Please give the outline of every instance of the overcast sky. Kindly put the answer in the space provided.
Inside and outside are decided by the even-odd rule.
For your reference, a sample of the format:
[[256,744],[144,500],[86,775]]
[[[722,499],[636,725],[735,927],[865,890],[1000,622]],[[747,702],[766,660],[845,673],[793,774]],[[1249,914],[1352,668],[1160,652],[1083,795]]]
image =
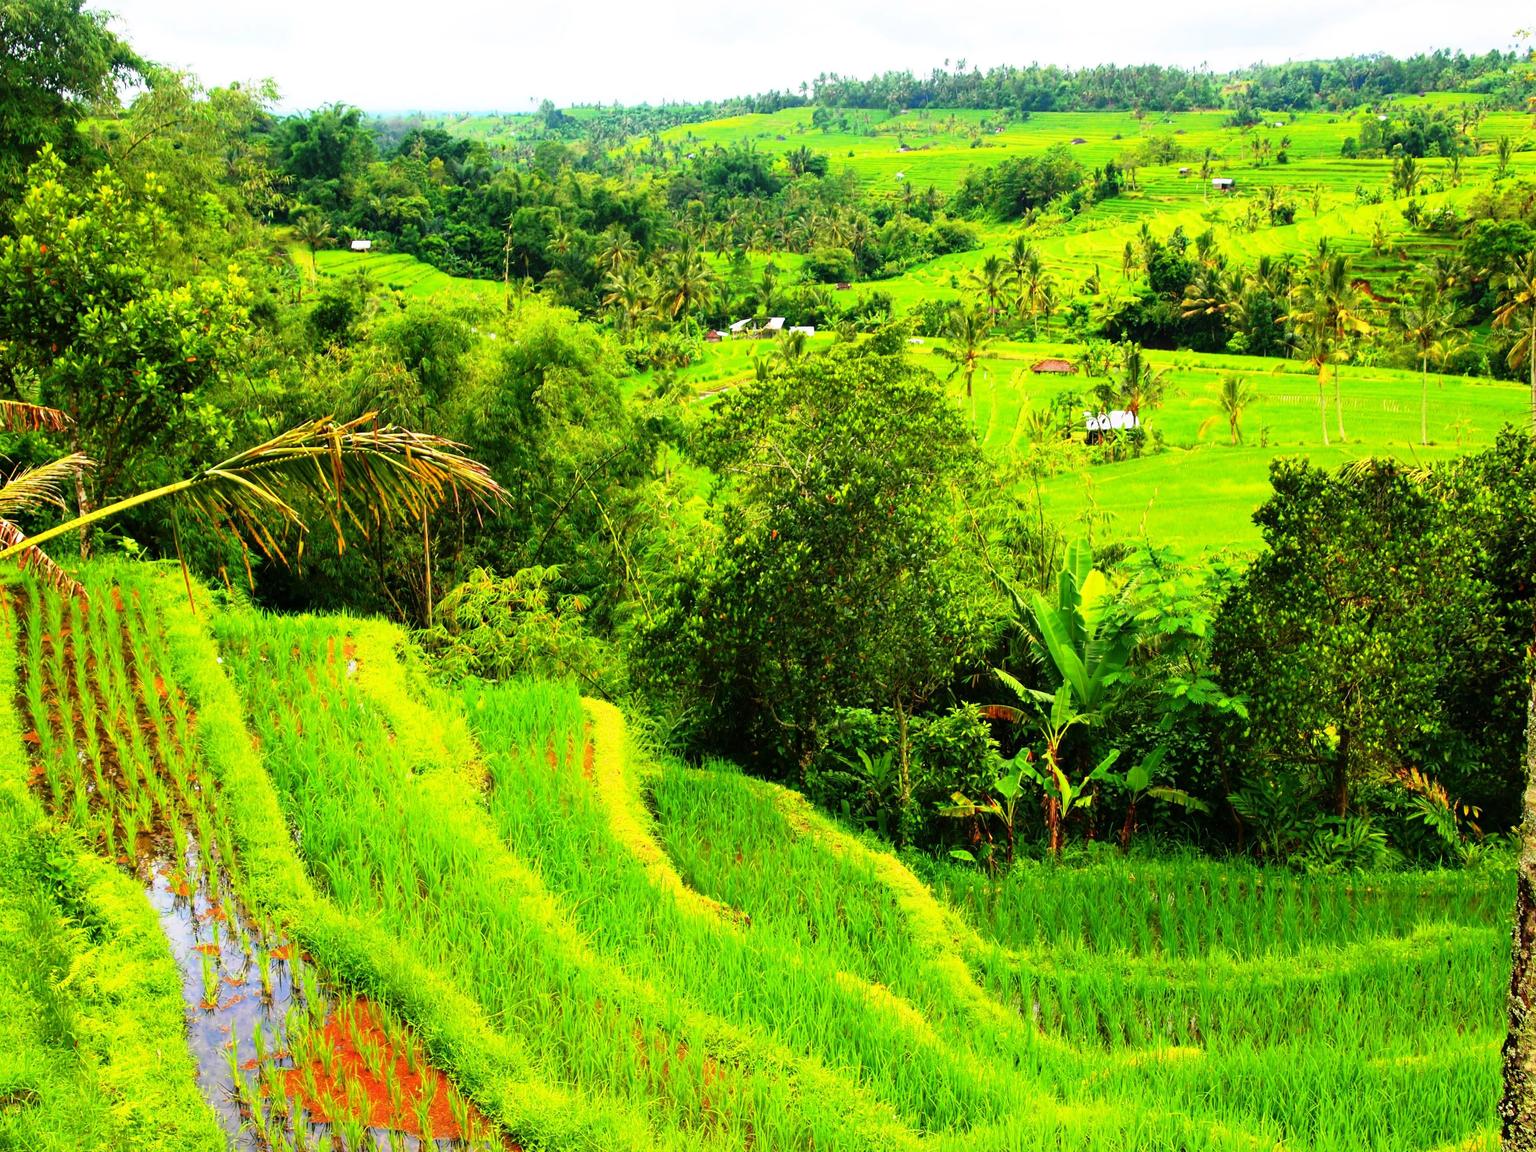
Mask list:
[[287,110],[344,100],[373,111],[432,110],[523,110],[547,96],[558,104],[713,99],[799,85],[825,71],[861,76],[891,68],[924,73],[947,60],[977,65],[1052,63],[1067,65],[1158,62],[1223,70],[1245,64],[1373,52],[1401,55],[1440,47],[1478,52],[1512,46],[1516,30],[1536,23],[1536,4],[1520,0],[1297,0],[1259,5],[1252,0],[1032,0],[784,0],[755,4],[702,5],[660,0],[447,0],[96,0],[143,56],[196,73],[207,85],[270,77],[277,81]]

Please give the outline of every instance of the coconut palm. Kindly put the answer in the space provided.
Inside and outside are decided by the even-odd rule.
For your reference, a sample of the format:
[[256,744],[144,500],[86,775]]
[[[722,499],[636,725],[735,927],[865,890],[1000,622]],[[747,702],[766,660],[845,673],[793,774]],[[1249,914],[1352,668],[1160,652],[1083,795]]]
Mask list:
[[970,281],[987,302],[989,313],[994,316],[998,313],[998,301],[1006,285],[1008,277],[1008,266],[1001,257],[993,254],[986,256],[981,265],[970,274]]
[[[1316,373],[1323,444],[1326,449],[1330,444],[1328,429],[1326,397],[1326,366],[1334,362],[1335,348],[1331,331],[1322,320],[1308,318],[1292,329],[1292,344],[1304,360]],[[1301,319],[1294,314],[1287,317],[1288,322]]]
[[[1292,310],[1287,319],[1302,325],[1309,363],[1319,364],[1319,382],[1322,386],[1322,364],[1333,362],[1335,410],[1339,439],[1347,440],[1342,412],[1340,365],[1349,357],[1349,343],[1352,338],[1370,333],[1373,328],[1366,318],[1367,298],[1352,278],[1347,257],[1329,252],[1324,244],[1320,244],[1318,258],[1307,274],[1293,290]],[[1315,352],[1323,355],[1321,360],[1314,359]],[[1327,345],[1325,350],[1319,343],[1320,338]]]
[[654,283],[644,269],[637,266],[621,266],[608,274],[604,279],[605,294],[602,299],[602,304],[615,310],[618,315],[621,334],[628,334],[653,306],[655,290]]
[[[375,412],[342,423],[330,417],[309,421],[180,481],[107,504],[27,537],[14,518],[50,505],[62,507],[65,484],[92,465],[84,456],[73,455],[15,474],[0,487],[0,564],[10,561],[39,573],[55,584],[78,592],[78,585],[47,556],[44,544],[152,502],[168,502],[179,554],[179,519],[184,512],[216,534],[234,538],[248,556],[253,547],[269,558],[285,561],[291,553],[301,555],[310,518],[324,516],[343,549],[351,532],[366,538],[392,525],[424,522],[431,511],[449,499],[487,505],[505,498],[505,493],[482,465],[458,453],[458,445],[443,438],[377,422]],[[59,427],[66,421],[61,413],[39,408],[29,418]]]
[[1231,446],[1239,446],[1242,442],[1241,419],[1245,410],[1260,400],[1259,393],[1243,378],[1234,373],[1228,373],[1223,377],[1218,395],[1219,414],[1211,416],[1202,426],[1201,433],[1223,415],[1228,422]]
[[1494,316],[1494,326],[1510,328],[1522,333],[1508,352],[1508,363],[1513,370],[1528,365],[1531,393],[1532,429],[1536,433],[1536,353],[1536,303],[1536,250],[1521,257],[1511,257],[1506,268],[1493,280],[1502,300]]
[[311,258],[312,275],[317,276],[317,250],[323,247],[329,247],[332,238],[330,224],[322,214],[315,210],[309,210],[302,213],[295,222],[295,230],[297,237],[309,250]]
[[1034,331],[1033,335],[1038,336],[1038,317],[1053,301],[1052,293],[1053,287],[1052,280],[1037,250],[1031,248],[1024,255],[1020,266],[1013,274],[1011,279],[1021,313],[1030,317]]
[[1421,444],[1428,445],[1427,432],[1428,364],[1437,354],[1442,364],[1451,350],[1461,311],[1449,293],[1442,291],[1437,281],[1433,278],[1420,281],[1415,292],[1397,301],[1392,312],[1393,323],[1402,338],[1413,350],[1421,365]]
[[990,343],[989,317],[979,308],[968,308],[957,304],[950,311],[944,334],[951,343],[947,346],[934,349],[938,355],[956,365],[949,375],[951,379],[956,373],[963,374],[967,398],[971,397],[974,373]]
[[696,248],[691,246],[675,254],[662,275],[661,307],[667,318],[675,318],[697,308],[707,299],[717,279],[713,270]]

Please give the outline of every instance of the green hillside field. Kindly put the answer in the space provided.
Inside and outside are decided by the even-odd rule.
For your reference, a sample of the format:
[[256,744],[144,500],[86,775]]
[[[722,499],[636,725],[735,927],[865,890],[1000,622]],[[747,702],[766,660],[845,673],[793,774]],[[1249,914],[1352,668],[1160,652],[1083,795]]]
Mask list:
[[[0,990],[7,1049],[0,1062],[0,1142],[27,1148],[35,1126],[67,1117],[82,1147],[217,1147],[216,1112],[195,1091],[209,1064],[233,1067],[242,1121],[279,1147],[354,1139],[416,1123],[428,1068],[448,1106],[424,1114],[441,1147],[569,1149],[1101,1149],[1492,1150],[1498,1142],[1488,1103],[1497,1093],[1511,877],[1503,868],[1330,878],[1197,858],[1108,858],[1017,869],[999,883],[967,867],[905,860],[814,811],[796,794],[717,762],[691,768],[649,755],[616,709],[546,682],[434,687],[394,627],[358,618],[269,616],[198,590],[195,613],[174,568],[118,564],[87,569],[88,602],[67,602],[33,584],[11,589],[1,621],[12,657],[0,668],[0,936],[35,952],[63,982],[8,965]],[[163,889],[165,877],[196,906],[224,910],[193,929],[204,942],[238,930],[247,960],[293,994],[285,1012],[261,1007],[200,1065],[169,1032],[180,1018],[242,1011],[178,995],[176,961],[192,987],[241,979],[240,948],[172,952],[140,891]],[[368,1097],[376,1066],[413,1067],[398,1100]]]

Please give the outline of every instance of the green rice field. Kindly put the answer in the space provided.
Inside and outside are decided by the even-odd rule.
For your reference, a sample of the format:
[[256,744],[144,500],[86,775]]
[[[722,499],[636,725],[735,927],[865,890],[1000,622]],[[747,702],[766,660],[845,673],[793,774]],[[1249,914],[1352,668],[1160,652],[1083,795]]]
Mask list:
[[[89,601],[66,601],[34,583],[9,587],[0,624],[9,642],[0,682],[0,939],[38,959],[0,975],[0,1146],[243,1148],[395,1147],[429,1134],[441,1149],[1092,1149],[1493,1150],[1494,1118],[1513,877],[1502,863],[1458,872],[1312,877],[1219,859],[1112,857],[1020,867],[998,882],[966,866],[904,860],[816,812],[793,791],[747,777],[725,762],[690,767],[648,753],[617,708],[543,681],[435,687],[396,628],[369,619],[271,616],[195,589],[195,609],[174,567],[98,563],[84,572]],[[205,1050],[182,1038],[221,1020],[235,1025]]]

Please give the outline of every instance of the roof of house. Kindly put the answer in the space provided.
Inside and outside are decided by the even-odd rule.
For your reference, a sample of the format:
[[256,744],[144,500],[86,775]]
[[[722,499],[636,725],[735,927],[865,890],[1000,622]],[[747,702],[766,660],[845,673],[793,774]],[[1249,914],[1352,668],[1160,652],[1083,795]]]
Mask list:
[[778,331],[783,329],[785,325],[785,317],[770,317],[763,328],[768,331]]
[[788,330],[792,332],[803,333],[808,336],[813,336],[816,330],[814,326],[808,325],[802,325],[798,326],[791,326]]
[[366,251],[371,250],[372,243],[371,239],[353,239],[350,244],[351,251]]
[[750,326],[753,318],[749,317],[736,321],[730,325],[729,330],[732,333],[738,333],[743,331]]
[[1069,361],[1057,358],[1047,358],[1035,362],[1032,366],[1032,371],[1036,373],[1075,373],[1075,366]]

